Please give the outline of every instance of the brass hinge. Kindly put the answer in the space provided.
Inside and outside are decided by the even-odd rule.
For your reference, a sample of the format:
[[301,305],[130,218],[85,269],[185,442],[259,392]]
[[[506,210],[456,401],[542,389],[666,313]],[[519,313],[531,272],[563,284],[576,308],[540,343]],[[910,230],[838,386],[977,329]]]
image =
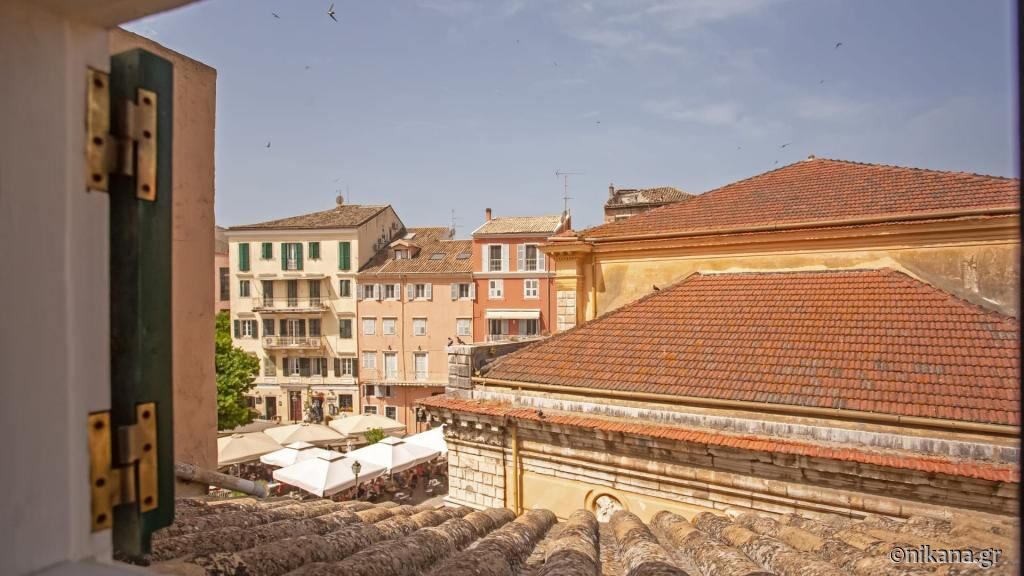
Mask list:
[[141,512],[153,511],[158,505],[156,403],[150,402],[136,405],[136,424],[121,426],[117,429],[117,455],[113,451],[110,416],[110,411],[90,414],[88,420],[92,524],[92,532],[112,528],[113,508],[120,504],[137,503]]
[[86,158],[87,169],[86,186],[88,190],[109,192],[109,174],[117,174],[135,177],[136,196],[142,200],[156,201],[156,173],[157,95],[153,91],[138,88],[135,101],[125,100],[117,105],[118,120],[112,132],[109,74],[89,68],[87,73]]

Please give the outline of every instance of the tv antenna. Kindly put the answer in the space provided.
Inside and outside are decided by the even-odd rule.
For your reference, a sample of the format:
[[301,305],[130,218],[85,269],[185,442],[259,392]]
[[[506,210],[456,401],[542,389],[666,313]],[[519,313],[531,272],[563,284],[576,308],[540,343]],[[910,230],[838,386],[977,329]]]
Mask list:
[[457,220],[454,209],[451,209],[451,237],[454,238],[458,226],[457,224]]
[[573,198],[568,195],[568,177],[572,175],[584,175],[584,173],[570,172],[563,172],[556,169],[555,176],[563,179],[563,215],[568,215],[568,201]]

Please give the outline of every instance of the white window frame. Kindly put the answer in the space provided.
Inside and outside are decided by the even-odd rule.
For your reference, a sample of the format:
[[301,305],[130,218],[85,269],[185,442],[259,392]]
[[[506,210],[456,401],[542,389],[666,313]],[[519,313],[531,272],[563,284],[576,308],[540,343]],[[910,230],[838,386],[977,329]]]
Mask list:
[[423,317],[417,318],[412,318],[413,336],[427,336],[427,318]]
[[300,243],[290,242],[292,243],[284,243],[286,268],[287,271],[298,271],[298,252]]
[[[523,279],[523,293],[524,299],[539,299],[539,279]],[[531,282],[533,286],[531,290]]]
[[[472,337],[472,318],[456,318],[456,330],[457,336],[467,336]],[[465,332],[460,328],[464,325],[466,328]]]
[[[384,413],[385,417],[398,421],[398,410],[396,406],[391,406],[385,405],[384,409]],[[388,415],[389,410],[394,412],[393,416]]]
[[369,414],[378,415],[378,408],[376,405],[368,404],[364,404],[363,409],[363,414]]
[[[397,318],[391,317],[381,318],[381,327],[382,329],[381,334],[384,335],[395,335],[397,332]],[[390,324],[390,331],[387,329]]]
[[240,336],[244,338],[255,338],[256,320],[241,320],[240,325]]
[[[518,331],[520,336],[531,336],[538,335],[540,331],[539,319],[520,319],[518,322]],[[536,330],[531,334],[526,328],[531,322],[536,323]]]
[[[385,380],[389,379],[393,380],[398,378],[398,353],[394,351],[383,352],[383,367]],[[393,373],[389,374],[388,367],[388,358],[394,358],[394,369]]]
[[503,299],[504,292],[503,285],[503,279],[488,279],[488,299]]
[[376,351],[366,351],[364,350],[361,355],[361,362],[362,368],[367,369],[376,370]]
[[[361,317],[361,334],[365,336],[371,336],[376,335],[376,317]],[[366,330],[369,325],[369,331]]]
[[246,279],[239,280],[239,296],[242,298],[246,298],[251,297],[251,281]]
[[[457,291],[458,299],[472,299],[472,289],[473,283],[459,283]],[[463,287],[465,289],[463,292]]]
[[[427,352],[414,352],[413,355],[414,379],[417,381],[425,381],[429,379],[429,356]],[[418,358],[423,358],[423,370],[421,371],[417,365]]]
[[347,357],[345,358],[341,358],[341,369],[340,376],[352,376],[355,370],[355,366],[356,358]]

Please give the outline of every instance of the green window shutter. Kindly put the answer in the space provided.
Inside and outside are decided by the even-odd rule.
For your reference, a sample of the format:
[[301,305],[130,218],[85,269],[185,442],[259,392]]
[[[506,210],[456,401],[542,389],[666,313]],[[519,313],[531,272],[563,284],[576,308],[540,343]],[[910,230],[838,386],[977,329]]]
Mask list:
[[320,260],[320,242],[309,242],[309,260]]
[[287,243],[281,243],[280,251],[281,253],[281,267],[282,271],[287,270]]
[[352,376],[354,377],[358,377],[359,362],[358,359],[353,359],[352,364]]
[[295,243],[295,247],[297,256],[296,255],[297,263],[297,270],[303,270],[303,243]]
[[241,333],[240,326],[240,320],[235,320],[233,321],[234,333],[234,337],[236,338],[240,338]]
[[351,269],[351,249],[350,242],[339,242],[339,269],[347,271]]
[[247,272],[250,270],[249,253],[249,243],[240,243],[238,247],[239,267],[239,271],[243,272]]
[[263,242],[261,246],[261,259],[268,260],[272,258],[272,243],[267,242]]

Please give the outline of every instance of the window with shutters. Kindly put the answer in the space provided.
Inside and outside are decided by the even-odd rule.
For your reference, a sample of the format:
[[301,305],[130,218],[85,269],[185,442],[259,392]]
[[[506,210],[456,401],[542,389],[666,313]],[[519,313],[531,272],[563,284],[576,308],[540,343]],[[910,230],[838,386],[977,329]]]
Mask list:
[[339,242],[339,270],[347,271],[351,269],[351,243],[346,241],[347,242]]
[[503,298],[503,279],[490,279],[489,282],[489,293],[488,295],[490,299],[499,299]]
[[274,288],[274,282],[270,280],[261,280],[263,307],[273,307]]
[[428,379],[428,354],[424,352],[417,352],[413,354],[414,358],[415,380],[420,381],[424,381]]
[[275,333],[275,321],[272,319],[263,319],[263,336],[273,336]]
[[363,414],[376,415],[378,412],[378,407],[374,405],[363,405]]
[[385,406],[385,416],[392,419],[397,420],[397,408],[392,406]]
[[503,253],[504,253],[502,245],[495,244],[487,246],[487,271],[503,271]]
[[301,376],[303,373],[303,360],[307,361],[309,359],[290,357],[285,359],[285,376]]
[[355,374],[355,370],[356,358],[342,358],[335,360],[339,363],[340,371],[339,376],[352,376]]
[[263,242],[261,245],[261,259],[266,260],[271,260],[273,257],[273,251],[272,246],[274,245],[270,242]]
[[320,260],[320,242],[308,242],[309,260]]
[[389,300],[395,300],[400,298],[400,294],[399,285],[395,284],[384,284],[383,287],[384,292],[383,294],[383,298]]
[[309,335],[315,337],[321,335],[321,320],[318,318],[309,319]]
[[457,285],[459,299],[469,299],[473,298],[472,292],[473,284],[471,283],[461,283]]
[[242,337],[247,337],[251,338],[256,337],[256,320],[242,320],[240,324],[240,332]]
[[376,319],[369,317],[363,317],[362,320],[362,335],[375,335],[375,331]]
[[351,280],[345,279],[339,280],[339,297],[351,297]]
[[458,318],[456,322],[457,334],[459,336],[472,336],[472,318]]
[[240,243],[238,246],[238,263],[239,271],[243,272],[247,272],[250,270],[249,253],[249,243]]
[[519,334],[523,336],[531,336],[539,334],[539,320],[535,319],[518,320],[519,328]]
[[288,280],[286,284],[287,290],[287,306],[292,307],[298,307],[298,280]]
[[376,291],[377,285],[373,284],[360,284],[359,288],[361,292],[361,299],[376,299]]
[[522,271],[537,271],[539,268],[539,262],[538,257],[539,251],[537,246],[532,244],[524,245],[523,246],[524,257]]
[[276,362],[274,356],[264,358],[263,364],[264,368],[263,372],[265,377],[272,377],[276,376]]
[[319,306],[321,303],[321,285],[320,280],[308,280],[308,289],[310,305],[313,306]]
[[369,398],[370,397],[374,397],[375,391],[375,385],[365,385],[364,388],[364,396]]
[[352,324],[352,319],[339,319],[340,337],[344,339],[350,339],[353,337]]
[[534,299],[539,298],[539,279],[527,279],[523,281],[524,289],[524,298],[530,299]]
[[382,335],[395,335],[396,333],[397,318],[382,318]]
[[398,373],[397,352],[384,352],[384,365],[385,373],[384,375],[385,379],[397,379]]
[[363,351],[362,356],[362,367],[368,369],[376,369],[376,352],[372,351]]
[[413,318],[413,336],[426,336],[427,330],[427,318]]
[[240,297],[245,298],[250,297],[251,291],[251,284],[249,280],[239,280],[239,293]]
[[288,271],[302,270],[302,243],[282,243],[282,269]]
[[488,321],[489,337],[492,339],[501,339],[507,337],[509,334],[509,321],[506,319],[491,319]]
[[327,375],[327,358],[311,358],[312,364],[311,376],[326,377]]

